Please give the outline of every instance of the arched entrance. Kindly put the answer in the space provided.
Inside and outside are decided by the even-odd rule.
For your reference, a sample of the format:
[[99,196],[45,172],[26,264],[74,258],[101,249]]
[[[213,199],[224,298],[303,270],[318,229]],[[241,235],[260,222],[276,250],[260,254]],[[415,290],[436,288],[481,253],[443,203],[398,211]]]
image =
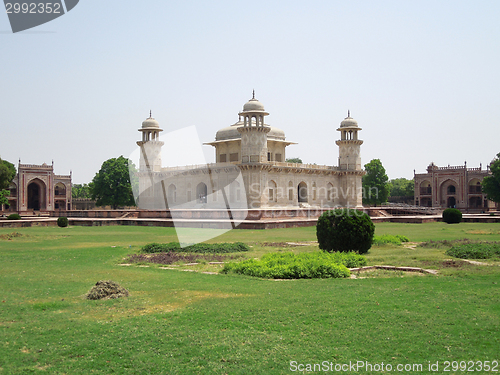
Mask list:
[[197,185],[197,198],[199,203],[207,203],[207,185],[204,183],[202,182]]
[[424,181],[420,184],[420,195],[431,195],[432,193],[432,189],[431,184],[428,180]]
[[62,183],[58,183],[55,185],[54,192],[54,198],[55,196],[54,207],[56,209],[66,209],[66,186]]
[[481,194],[482,192],[481,181],[480,183],[479,179],[475,178],[476,179],[472,179],[469,183],[469,194]]
[[440,194],[440,206],[442,207],[455,208],[457,202],[458,190],[456,181],[449,179],[442,183],[439,190]]
[[168,188],[168,194],[167,198],[169,206],[176,202],[176,187],[174,184],[170,184]]
[[43,182],[39,179],[35,179],[28,184],[28,209],[32,209],[37,211],[45,209],[45,186]]
[[332,183],[328,183],[327,186],[327,200],[331,202],[333,202],[335,200],[334,187]]
[[447,207],[451,208],[455,208],[456,204],[456,200],[455,197],[448,197],[447,203]]
[[307,203],[308,201],[308,197],[307,184],[303,181],[299,183],[297,191],[298,197],[298,202],[301,203]]
[[277,202],[277,185],[275,181],[271,180],[269,182],[268,192],[268,196],[269,202]]

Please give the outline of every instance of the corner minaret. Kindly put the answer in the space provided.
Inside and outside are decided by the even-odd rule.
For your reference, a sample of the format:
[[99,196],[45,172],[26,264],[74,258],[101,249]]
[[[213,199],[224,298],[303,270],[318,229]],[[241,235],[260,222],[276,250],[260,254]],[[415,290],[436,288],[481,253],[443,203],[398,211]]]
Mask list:
[[137,145],[140,146],[140,159],[139,172],[161,172],[161,148],[165,142],[159,141],[159,133],[164,130],[160,128],[159,124],[153,117],[150,110],[150,116],[142,123],[142,127],[138,131],[142,132],[142,141],[137,141]]
[[243,126],[238,127],[238,131],[241,135],[241,157],[242,163],[262,163],[268,160],[267,151],[267,134],[271,131],[270,127],[264,125],[264,117],[270,114],[264,110],[264,105],[255,98],[255,90],[253,96],[243,107],[243,111],[239,113],[240,118],[243,122]]
[[350,117],[350,111],[348,111],[348,116],[342,121],[340,127],[336,130],[341,132],[341,139],[336,141],[336,143],[339,147],[339,166],[340,170],[353,171],[362,171],[361,162],[360,147],[363,142],[362,140],[358,139],[358,131],[362,130],[358,125],[357,121]]

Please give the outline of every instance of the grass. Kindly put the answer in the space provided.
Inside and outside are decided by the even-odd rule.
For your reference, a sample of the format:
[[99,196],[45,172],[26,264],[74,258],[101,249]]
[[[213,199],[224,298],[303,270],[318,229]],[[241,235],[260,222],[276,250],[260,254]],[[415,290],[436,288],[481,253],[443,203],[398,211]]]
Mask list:
[[[439,362],[441,374],[444,361],[499,361],[500,299],[498,265],[480,266],[457,260],[449,261],[444,248],[427,248],[386,245],[373,247],[366,256],[369,264],[413,265],[439,269],[439,276],[420,276],[378,271],[362,279],[337,279],[274,281],[234,275],[215,275],[162,269],[155,265],[144,267],[120,265],[129,254],[136,253],[145,243],[177,241],[173,228],[117,227],[20,228],[15,230],[22,236],[1,236],[12,232],[12,228],[0,230],[0,374],[270,374],[290,374],[290,361],[304,363],[366,361],[377,363],[405,364]],[[500,224],[462,223],[450,226],[443,223],[409,224],[382,223],[376,225],[376,234],[406,235],[412,242],[449,240],[465,238],[486,241],[500,241]],[[243,255],[250,258],[277,251],[310,252],[317,251],[317,245],[285,247],[280,243],[315,241],[314,227],[260,231],[233,230],[210,242],[243,242],[253,247]],[[131,297],[104,301],[85,301],[84,296],[98,280],[113,280],[129,290]]]
[[497,223],[471,223],[449,224],[441,222],[436,222],[416,225],[414,224],[388,223],[380,223],[376,225],[376,230],[375,235],[392,234],[406,235],[411,241],[418,242],[422,242],[432,240],[443,240],[467,238],[488,241],[495,241],[500,239],[500,225]]

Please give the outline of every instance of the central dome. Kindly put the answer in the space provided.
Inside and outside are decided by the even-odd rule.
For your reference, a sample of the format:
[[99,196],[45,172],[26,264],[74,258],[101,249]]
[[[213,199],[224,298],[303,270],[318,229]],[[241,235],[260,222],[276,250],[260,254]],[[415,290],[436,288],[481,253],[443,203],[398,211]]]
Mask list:
[[[243,121],[238,121],[238,122],[230,126],[220,129],[216,134],[216,141],[231,140],[236,140],[241,139],[241,133],[238,132],[238,127],[243,127],[244,125]],[[266,124],[265,127],[269,127],[270,131],[267,136],[271,140],[285,140],[285,134],[283,130]]]

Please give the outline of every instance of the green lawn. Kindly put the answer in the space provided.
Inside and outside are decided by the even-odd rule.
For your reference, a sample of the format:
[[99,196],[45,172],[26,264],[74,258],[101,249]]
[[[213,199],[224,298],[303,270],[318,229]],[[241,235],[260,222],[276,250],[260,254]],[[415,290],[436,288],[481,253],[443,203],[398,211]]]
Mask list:
[[[395,373],[397,365],[422,365],[422,374],[427,372],[429,364],[439,362],[439,373],[465,373],[461,371],[444,371],[446,361],[477,361],[500,361],[500,343],[500,268],[495,260],[484,266],[448,262],[443,249],[394,246],[373,247],[367,255],[369,264],[406,265],[437,269],[439,276],[379,272],[362,279],[342,279],[275,281],[230,275],[215,275],[162,269],[158,267],[120,266],[128,254],[134,253],[145,243],[176,241],[173,228],[128,227],[85,227],[0,229],[0,374],[279,374],[296,373],[299,365],[327,362],[332,366],[364,361],[374,364],[391,364]],[[416,224],[376,224],[376,234],[403,234],[415,242],[466,238],[500,242],[500,225],[471,223],[448,225],[442,223]],[[259,231],[233,230],[210,242],[241,241],[252,246],[252,250],[242,256],[259,257],[268,251],[318,251],[316,245],[283,249],[280,245],[263,246],[262,243],[315,241],[315,227]],[[100,279],[112,279],[131,292],[130,298],[104,301],[87,301],[82,296]],[[6,235],[15,231],[24,235],[9,240]],[[367,371],[360,367],[361,373],[389,373],[389,371]]]

